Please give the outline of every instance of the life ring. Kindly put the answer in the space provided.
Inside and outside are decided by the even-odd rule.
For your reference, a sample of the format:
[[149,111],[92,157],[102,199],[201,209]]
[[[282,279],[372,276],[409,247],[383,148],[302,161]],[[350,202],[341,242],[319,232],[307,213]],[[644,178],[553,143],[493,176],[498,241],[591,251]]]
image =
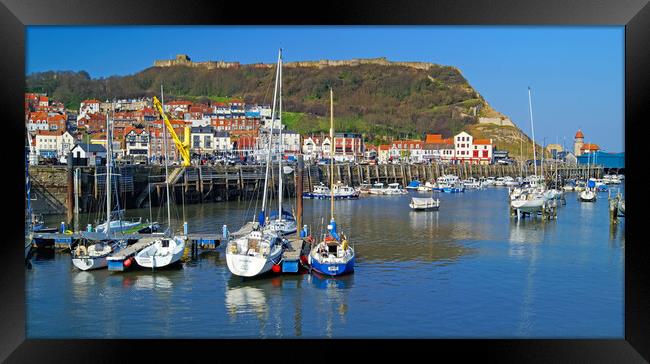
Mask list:
[[74,233],[70,230],[66,230],[65,229],[64,234],[71,235]]

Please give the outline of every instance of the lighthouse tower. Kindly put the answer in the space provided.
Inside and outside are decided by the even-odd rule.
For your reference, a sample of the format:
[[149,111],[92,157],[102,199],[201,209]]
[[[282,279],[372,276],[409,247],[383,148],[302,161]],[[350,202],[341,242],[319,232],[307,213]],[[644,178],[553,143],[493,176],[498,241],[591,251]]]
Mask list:
[[584,144],[584,136],[581,130],[579,129],[576,134],[575,136],[574,147],[574,154],[576,157],[581,155],[581,151],[582,147]]

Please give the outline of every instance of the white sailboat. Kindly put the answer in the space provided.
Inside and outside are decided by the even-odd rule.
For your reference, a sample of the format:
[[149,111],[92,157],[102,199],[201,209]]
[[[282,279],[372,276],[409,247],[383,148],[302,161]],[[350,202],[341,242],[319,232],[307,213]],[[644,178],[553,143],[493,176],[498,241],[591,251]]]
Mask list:
[[536,152],[534,130],[531,95],[531,91],[529,86],[528,90],[529,98],[529,106],[531,122],[534,168],[535,179],[530,178],[531,183],[531,187],[524,190],[519,190],[514,198],[511,195],[511,201],[510,203],[512,208],[517,211],[518,216],[522,213],[534,213],[541,212],[543,209],[547,200],[542,193],[545,192],[536,185],[539,180],[537,175]]
[[[258,222],[253,224],[253,230],[249,232],[245,235],[229,241],[226,251],[226,259],[227,265],[232,274],[244,277],[252,277],[268,272],[276,264],[280,262],[284,248],[284,243],[278,234],[270,232],[269,230],[264,231],[264,227],[267,220],[265,215],[268,189],[269,169],[271,165],[271,155],[272,125],[269,131],[269,147],[267,155],[265,179],[263,195],[262,210],[258,216]],[[276,104],[281,61],[281,49],[278,56],[278,65],[276,71],[276,77],[273,101],[271,120],[275,122],[276,110]]]
[[[586,188],[581,191],[578,196],[578,199],[583,202],[595,202],[597,198],[596,195],[596,184],[595,180],[589,179],[586,184]],[[587,176],[589,176],[590,170],[590,159],[591,155],[589,155],[588,164],[588,169]]]
[[[156,239],[154,243],[135,254],[134,258],[137,264],[141,267],[155,269],[169,266],[179,262],[183,255],[185,246],[186,236],[171,236],[172,232],[170,209],[170,196],[168,174],[167,142],[166,131],[167,119],[165,115],[161,115],[163,118],[163,133],[165,160],[165,168],[167,203],[168,226],[166,234],[167,236]],[[161,97],[163,103],[164,101],[163,90],[161,85]]]
[[103,232],[105,236],[104,240],[92,242],[84,239],[80,242],[72,252],[72,262],[75,267],[84,271],[103,268],[107,267],[107,257],[116,252],[122,249],[126,246],[126,242],[112,239],[111,208],[111,178],[112,156],[112,135],[110,127],[108,113],[106,119],[107,152],[106,165],[106,206],[107,221],[105,223],[106,227]]
[[[283,173],[282,162],[284,153],[283,149],[282,128],[282,60],[281,55],[278,64],[279,71],[278,74],[279,96],[278,100],[279,118],[280,121],[278,129],[279,144],[278,157],[278,211],[274,219],[274,215],[269,216],[269,221],[264,227],[265,231],[279,235],[280,237],[293,234],[298,230],[294,216],[289,212],[284,210],[282,205],[283,201]],[[274,118],[269,132],[270,140],[273,133],[273,129],[275,124],[275,120]]]
[[[331,212],[331,220],[327,227],[328,232],[323,236],[321,242],[313,247],[309,253],[308,260],[310,267],[318,273],[330,276],[336,276],[350,273],[354,271],[355,257],[355,251],[349,244],[347,238],[344,234],[337,231],[337,225],[334,216],[334,197],[332,193],[330,208]],[[330,140],[334,140],[333,107],[333,92],[330,88]],[[333,185],[333,162],[330,165],[330,185]],[[330,154],[333,158],[334,152],[334,143],[330,144],[331,149]]]

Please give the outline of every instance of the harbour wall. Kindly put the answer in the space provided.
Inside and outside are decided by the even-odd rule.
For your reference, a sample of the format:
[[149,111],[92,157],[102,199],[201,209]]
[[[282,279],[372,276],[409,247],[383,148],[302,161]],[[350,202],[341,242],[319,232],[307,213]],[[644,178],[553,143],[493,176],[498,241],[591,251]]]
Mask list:
[[[170,185],[172,203],[198,203],[250,198],[261,195],[264,183],[265,166],[213,166],[169,167],[169,175],[166,180],[164,166],[127,165],[115,167],[113,171],[112,186],[113,195],[119,195],[120,208],[142,208],[150,205],[158,206],[166,201],[166,182]],[[74,171],[65,166],[30,166],[30,180],[32,184],[32,207],[35,212],[45,214],[66,214],[75,202],[70,200],[76,192],[80,213],[96,212],[105,209],[106,186],[105,167],[72,167],[79,170],[79,191],[73,191],[68,178]],[[425,165],[402,164],[370,165],[336,164],[334,168],[334,180],[353,186],[363,183],[400,183],[403,187],[413,180],[430,181],[446,174],[454,174],[463,179],[474,177],[526,176],[534,173],[531,167],[521,167],[517,165],[472,165],[468,164],[448,165],[439,164]],[[329,184],[330,169],[328,165],[306,164],[303,173],[303,191],[310,191],[319,183]],[[567,178],[603,177],[604,172],[603,166],[569,165],[559,165],[557,178],[561,181]],[[282,175],[285,194],[292,197],[295,193],[295,172]],[[270,175],[269,192],[275,195],[279,178],[277,168],[273,168]],[[556,177],[554,167],[547,167],[543,173],[548,181],[554,181]]]

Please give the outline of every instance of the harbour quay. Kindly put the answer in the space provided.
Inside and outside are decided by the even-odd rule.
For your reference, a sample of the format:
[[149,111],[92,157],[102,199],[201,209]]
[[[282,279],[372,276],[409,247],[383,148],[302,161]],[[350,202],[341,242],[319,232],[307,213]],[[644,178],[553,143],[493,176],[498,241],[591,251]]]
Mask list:
[[[166,180],[164,167],[159,165],[126,165],[115,167],[114,192],[119,193],[127,209],[158,206],[164,201],[165,187],[169,182],[172,192],[172,203],[190,203],[214,202],[249,198],[264,185],[264,165],[237,165],[191,166],[187,167],[171,166]],[[79,213],[91,213],[101,210],[101,201],[105,193],[105,167],[83,166],[39,166],[31,166],[29,172],[34,196],[33,210],[44,215],[66,214],[68,224],[72,224],[75,196],[79,203]],[[484,177],[525,176],[532,173],[532,166],[513,164],[508,165],[436,164],[383,164],[337,163],[334,167],[334,180],[354,187],[364,183],[399,183],[404,186],[414,180],[426,182],[447,174],[454,174],[463,179]],[[558,180],[582,178],[601,178],[609,171],[604,165],[558,164],[544,169],[544,176],[549,181],[554,181],[557,169]],[[330,169],[327,164],[306,164],[302,172],[303,192],[313,191],[313,187],[322,183],[328,184]],[[286,194],[295,195],[295,170],[282,176]],[[277,193],[278,176],[276,171],[271,171],[269,186],[270,193]],[[73,178],[78,178],[78,192],[74,188]]]

